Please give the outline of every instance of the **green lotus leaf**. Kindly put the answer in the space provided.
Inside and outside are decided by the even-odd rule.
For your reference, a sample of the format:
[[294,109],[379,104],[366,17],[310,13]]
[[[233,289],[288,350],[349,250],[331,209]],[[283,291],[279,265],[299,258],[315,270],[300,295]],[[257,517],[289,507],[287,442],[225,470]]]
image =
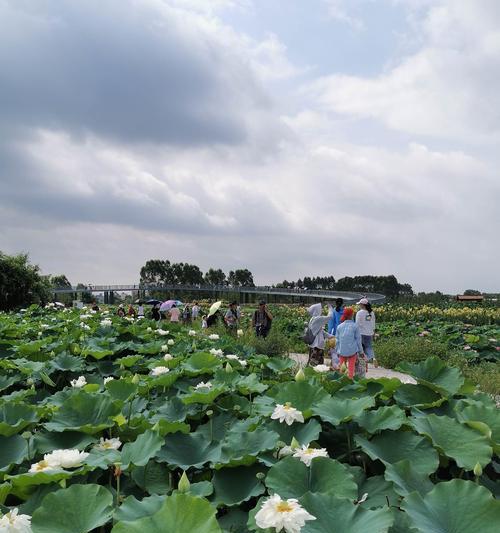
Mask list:
[[280,373],[291,368],[295,366],[296,363],[291,359],[287,358],[283,358],[273,357],[265,362],[265,366],[275,372]]
[[6,475],[5,479],[11,483],[13,493],[22,499],[27,499],[32,492],[34,487],[41,485],[56,483],[82,473],[85,469],[79,469],[72,471],[61,470],[54,470],[49,472],[25,473],[14,475]]
[[225,505],[229,507],[237,505],[248,500],[253,497],[257,497],[265,492],[265,486],[257,479],[256,474],[262,471],[262,468],[254,465],[248,467],[224,468],[215,472],[212,481],[215,491],[214,500],[217,505]]
[[433,390],[422,384],[414,385],[416,384],[402,384],[394,394],[394,399],[396,403],[404,407],[416,407],[425,409],[428,408],[440,406],[446,399]]
[[229,465],[233,466],[242,465],[248,465],[253,463],[259,453],[275,449],[279,438],[278,433],[269,430],[261,426],[253,431],[235,431],[234,429],[228,433],[222,444],[220,460],[216,461],[218,465]]
[[193,376],[204,374],[212,374],[216,368],[222,366],[222,360],[212,354],[204,352],[199,352],[192,355],[187,359],[184,362],[182,366],[186,375]]
[[430,491],[434,486],[429,477],[415,470],[411,461],[406,459],[392,464],[386,464],[385,479],[393,483],[395,492],[404,497],[414,491],[415,491],[423,495]]
[[77,357],[70,354],[66,352],[60,354],[56,357],[52,359],[51,364],[52,367],[57,370],[66,371],[77,372],[83,369],[85,361],[81,357]]
[[418,530],[411,527],[410,523],[410,519],[408,515],[404,512],[397,509],[393,507],[391,510],[393,514],[394,518],[394,522],[393,526],[389,529],[389,533],[423,533]]
[[407,362],[403,362],[398,365],[398,369],[411,375],[417,380],[417,383],[422,384],[439,393],[446,396],[452,396],[457,393],[464,384],[465,379],[458,368],[449,367],[440,359],[436,357],[432,357],[421,363],[415,364]]
[[313,408],[313,414],[318,415],[323,421],[328,422],[335,426],[337,426],[358,416],[365,410],[375,405],[375,399],[371,397],[367,397],[356,399],[339,399],[335,397],[328,397],[323,400]]
[[470,471],[474,469],[474,466],[478,463],[483,467],[490,463],[493,452],[487,437],[449,417],[430,414],[428,416],[420,418],[412,417],[411,423],[417,432],[430,438],[435,446],[445,455],[455,460],[458,466]]
[[45,424],[45,428],[50,431],[60,432],[67,431],[78,431],[90,434],[96,434],[105,429],[114,425],[112,417],[118,415],[120,408],[109,396],[102,394],[93,394],[83,391],[80,391],[68,397],[65,402],[52,418],[51,421]]
[[189,433],[191,429],[189,424],[181,422],[168,422],[170,421],[160,419],[155,423],[154,428],[163,438],[168,434],[180,432],[185,434]]
[[215,509],[210,505],[208,501],[202,498],[188,494],[175,493],[171,496],[167,497],[160,510],[151,516],[147,517],[131,522],[120,522],[113,527],[112,533],[184,533],[193,532],[200,533],[222,533],[215,517]]
[[361,483],[358,483],[358,499],[362,499],[365,494],[369,495],[359,505],[367,509],[371,509],[388,506],[398,506],[400,498],[394,490],[393,484],[385,479],[383,476],[373,476],[366,479]]
[[141,518],[153,515],[160,510],[165,500],[165,496],[156,494],[144,498],[140,501],[133,496],[130,496],[126,498],[115,512],[113,516],[114,520],[118,521],[129,522],[135,521]]
[[157,461],[167,463],[186,470],[191,467],[200,468],[208,462],[216,462],[220,459],[221,449],[221,443],[208,441],[203,434],[199,433],[184,434],[176,433],[171,435],[167,435],[165,444],[156,455]]
[[96,439],[88,434],[77,432],[68,431],[63,433],[49,433],[37,432],[34,436],[35,447],[38,453],[44,454],[56,449],[75,449],[84,450],[88,445],[93,443]]
[[470,481],[457,479],[447,482],[438,483],[431,492],[423,496],[415,492],[407,496],[401,505],[409,516],[412,524],[417,530],[427,533],[473,533],[477,532],[486,533],[497,533],[500,522],[500,501],[494,499],[488,490]]
[[5,501],[7,497],[10,493],[12,489],[12,485],[10,483],[6,482],[0,484],[0,508],[1,510],[4,505]]
[[321,401],[330,398],[329,394],[321,387],[317,385],[313,385],[305,381],[299,382],[290,382],[274,386],[268,391],[267,395],[275,400],[275,404],[285,404],[288,402],[295,408],[303,412],[305,418],[309,418],[312,413],[312,408],[320,404]]
[[375,410],[365,411],[354,419],[359,425],[371,433],[387,429],[396,430],[400,428],[406,421],[406,417],[405,412],[398,407],[394,405],[381,407]]
[[301,529],[301,533],[373,533],[387,533],[393,523],[394,518],[389,508],[381,508],[374,510],[368,510],[354,504],[348,500],[335,497],[331,494],[315,494],[307,493],[299,500],[302,505],[316,520],[307,521],[305,526]]
[[105,387],[108,391],[110,395],[114,400],[118,400],[124,402],[136,393],[138,389],[137,385],[125,379],[114,379],[106,383]]
[[207,497],[213,494],[214,490],[213,484],[209,481],[199,481],[201,482],[191,483],[189,490],[189,494],[202,497]]
[[479,403],[474,404],[462,409],[456,409],[457,415],[459,420],[468,424],[477,423],[484,423],[490,432],[489,438],[494,448],[495,453],[500,454],[500,413],[497,407],[488,407]]
[[165,439],[156,432],[152,430],[148,430],[139,435],[135,441],[131,443],[127,443],[123,446],[122,453],[122,461],[123,468],[127,468],[131,464],[138,466],[143,466],[147,464],[150,458],[154,457],[156,454],[165,443]]
[[29,405],[19,402],[6,402],[0,405],[0,435],[8,437],[20,432],[32,423],[38,420],[36,409]]
[[28,457],[28,445],[26,439],[18,435],[13,435],[9,437],[0,436],[0,472],[7,472],[13,464],[20,464]]
[[215,400],[218,397],[222,394],[228,390],[224,387],[213,387],[209,389],[207,388],[198,389],[194,390],[190,393],[182,396],[182,401],[187,405],[196,403],[205,404],[212,404]]
[[274,492],[279,494],[283,498],[299,498],[308,492],[330,494],[342,498],[357,499],[358,489],[353,477],[346,466],[336,460],[324,457],[313,458],[310,468],[298,459],[293,457],[286,457],[271,467],[265,480],[266,486]]
[[164,403],[157,408],[156,409],[156,413],[151,419],[152,422],[156,422],[163,419],[167,420],[171,422],[183,422],[186,418],[188,411],[188,409],[184,403],[177,397],[173,397],[173,398]]
[[294,424],[290,426],[286,424],[283,424],[276,420],[267,421],[266,427],[271,430],[277,432],[279,435],[279,440],[289,445],[294,437],[301,445],[310,443],[317,440],[321,432],[321,424],[315,419],[310,419],[309,421],[303,424]]
[[248,395],[254,393],[261,393],[265,391],[268,387],[268,386],[260,382],[256,374],[251,374],[247,376],[238,380],[236,387],[239,393],[244,395]]
[[115,360],[116,363],[126,368],[129,368],[133,366],[139,361],[144,358],[140,355],[129,355]]
[[85,464],[92,468],[96,468],[107,469],[110,465],[121,462],[121,455],[119,451],[113,449],[103,450],[92,448],[89,454],[85,461]]
[[149,377],[148,387],[151,389],[162,387],[163,388],[167,388],[171,386],[179,379],[180,375],[179,373],[175,371],[168,372],[170,373],[163,374],[157,377]]
[[106,488],[94,484],[80,485],[76,484],[49,494],[43,499],[42,504],[34,513],[32,517],[32,525],[33,533],[87,533],[104,524],[111,518],[113,507],[113,496]]
[[369,440],[365,439],[360,435],[355,436],[356,443],[374,460],[378,459],[386,464],[393,464],[411,457],[412,463],[417,472],[425,475],[429,475],[435,471],[439,464],[439,457],[437,452],[426,438],[416,435],[411,432],[399,430],[395,431],[387,430]]
[[171,491],[170,480],[170,472],[167,465],[163,463],[157,463],[153,458],[145,466],[135,467],[132,471],[131,476],[135,483],[142,489],[151,495],[156,494],[166,494]]
[[114,350],[109,348],[109,341],[106,341],[94,339],[90,339],[86,345],[82,349],[81,354],[85,357],[89,355],[98,360],[102,359],[113,354]]
[[22,381],[20,380],[24,379],[19,376],[14,376],[0,375],[0,391],[6,390],[7,389],[11,386],[17,382]]

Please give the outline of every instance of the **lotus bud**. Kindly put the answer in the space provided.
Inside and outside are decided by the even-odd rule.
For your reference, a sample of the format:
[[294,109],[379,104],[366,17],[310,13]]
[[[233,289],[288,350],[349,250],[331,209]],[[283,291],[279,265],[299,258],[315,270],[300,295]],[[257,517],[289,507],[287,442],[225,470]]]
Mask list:
[[32,386],[34,384],[34,380],[32,378],[28,378],[26,381],[26,382],[28,386]]
[[131,381],[132,381],[133,384],[138,384],[140,380],[139,376],[138,374],[134,374],[134,375]]
[[294,449],[300,448],[300,444],[295,437],[293,437],[290,446],[293,450]]
[[160,427],[159,422],[160,421],[156,422],[152,428],[153,431],[158,432],[159,432]]
[[286,443],[282,441],[278,441],[277,443],[277,447],[280,448],[284,448],[282,447],[286,446]]
[[28,431],[21,433],[21,437],[25,439],[30,439],[32,437],[32,433]]
[[190,483],[185,471],[183,471],[183,473],[180,479],[178,486],[178,491],[182,493],[186,493],[190,491]]
[[263,472],[259,472],[256,474],[256,478],[259,480],[263,480],[266,477],[264,473]]
[[483,471],[481,466],[479,462],[477,462],[473,470],[475,476],[478,477],[482,475]]
[[226,362],[225,371],[228,373],[232,373],[233,371],[233,369],[229,362],[227,364]]
[[305,373],[304,372],[302,368],[300,368],[296,374],[295,376],[295,380],[296,382],[305,381],[306,379]]
[[207,410],[206,413],[207,416],[210,417],[213,415],[213,410]]

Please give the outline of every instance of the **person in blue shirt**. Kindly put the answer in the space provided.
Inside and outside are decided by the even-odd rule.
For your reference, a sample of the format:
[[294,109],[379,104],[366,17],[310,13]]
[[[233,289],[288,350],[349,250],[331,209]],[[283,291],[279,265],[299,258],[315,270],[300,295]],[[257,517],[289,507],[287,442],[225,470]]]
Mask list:
[[359,326],[353,320],[354,310],[348,307],[344,309],[341,324],[337,327],[336,334],[336,349],[340,360],[340,364],[347,364],[348,368],[348,374],[350,379],[354,378],[355,367],[358,354],[363,356],[363,350]]
[[335,307],[333,311],[333,314],[328,324],[328,333],[335,336],[338,325],[341,323],[341,319],[344,309],[344,302],[342,298],[337,298],[335,302]]

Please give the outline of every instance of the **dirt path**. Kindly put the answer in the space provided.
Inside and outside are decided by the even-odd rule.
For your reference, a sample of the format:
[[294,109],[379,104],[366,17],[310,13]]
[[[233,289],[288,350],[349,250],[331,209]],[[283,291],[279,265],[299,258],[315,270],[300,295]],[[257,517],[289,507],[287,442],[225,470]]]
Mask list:
[[[416,382],[412,377],[406,374],[392,370],[380,367],[375,368],[372,364],[369,364],[368,372],[367,372],[366,376],[372,378],[380,378],[384,377],[391,378],[398,378],[401,382],[415,384]],[[291,353],[290,356],[293,360],[302,365],[306,365],[308,357],[307,354]],[[327,364],[329,362],[327,359]]]

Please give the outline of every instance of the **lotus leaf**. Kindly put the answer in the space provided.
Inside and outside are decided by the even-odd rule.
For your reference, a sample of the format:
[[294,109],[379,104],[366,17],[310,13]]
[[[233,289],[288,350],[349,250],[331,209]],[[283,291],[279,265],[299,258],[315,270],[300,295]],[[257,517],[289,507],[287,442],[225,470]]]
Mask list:
[[397,462],[393,464],[386,464],[385,479],[393,483],[394,489],[400,496],[406,496],[412,492],[416,491],[423,495],[432,490],[433,485],[427,476],[415,470],[411,461],[405,459],[405,460]]
[[32,423],[38,420],[35,408],[24,403],[18,402],[6,402],[0,405],[0,435],[8,437],[20,432]]
[[384,406],[375,410],[365,411],[355,418],[356,422],[370,433],[374,433],[385,429],[398,430],[406,421],[406,414],[398,407],[394,405],[392,406]]
[[450,396],[458,392],[464,383],[464,378],[460,371],[456,368],[449,367],[440,359],[436,357],[432,357],[419,364],[414,364],[407,362],[400,363],[398,369],[411,375],[416,379],[419,384],[422,384],[439,393],[446,396]]
[[150,458],[154,457],[157,452],[158,452],[165,442],[165,439],[156,432],[151,430],[148,430],[138,436],[135,442],[124,444],[122,451],[122,459],[121,461],[124,468],[131,464],[138,466],[143,466],[147,464]]
[[212,481],[215,491],[214,501],[219,505],[234,506],[264,493],[265,489],[264,485],[257,479],[256,474],[262,471],[262,468],[254,465],[248,467],[242,466],[234,468],[224,468],[215,472]]
[[13,464],[18,464],[24,461],[28,454],[28,445],[26,439],[25,439],[18,435],[13,435],[9,437],[0,436],[0,472],[7,472]]
[[344,422],[348,421],[359,415],[365,410],[373,406],[375,402],[374,398],[370,397],[348,400],[350,399],[338,399],[334,397],[329,397],[324,399],[313,408],[313,413],[319,416],[323,421],[328,422],[335,426],[337,426]]
[[191,467],[200,468],[207,462],[216,462],[220,459],[221,447],[221,443],[208,441],[202,433],[181,434],[180,432],[166,436],[166,443],[156,455],[158,461],[170,464],[186,470]]

